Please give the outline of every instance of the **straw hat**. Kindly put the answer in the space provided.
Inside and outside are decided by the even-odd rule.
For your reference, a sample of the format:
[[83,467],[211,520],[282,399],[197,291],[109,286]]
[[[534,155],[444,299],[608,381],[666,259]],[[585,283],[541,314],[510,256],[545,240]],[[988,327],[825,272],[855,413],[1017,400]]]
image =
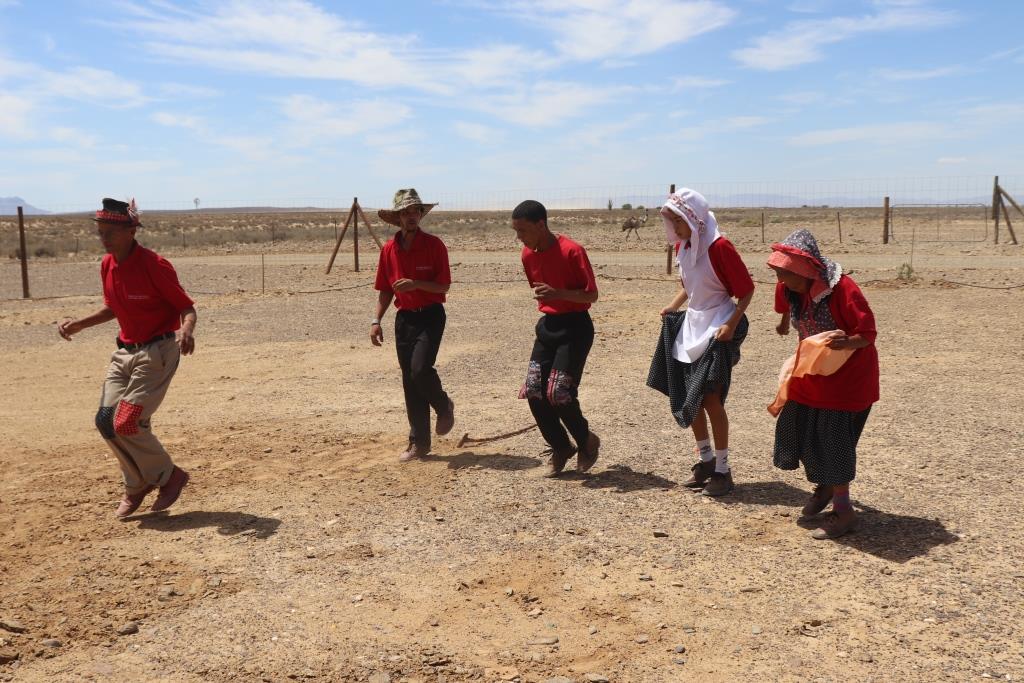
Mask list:
[[438,203],[427,204],[422,202],[415,188],[399,189],[394,196],[392,209],[382,209],[378,210],[378,215],[382,221],[400,227],[401,225],[398,215],[403,209],[414,206],[419,206],[422,210],[424,216]]

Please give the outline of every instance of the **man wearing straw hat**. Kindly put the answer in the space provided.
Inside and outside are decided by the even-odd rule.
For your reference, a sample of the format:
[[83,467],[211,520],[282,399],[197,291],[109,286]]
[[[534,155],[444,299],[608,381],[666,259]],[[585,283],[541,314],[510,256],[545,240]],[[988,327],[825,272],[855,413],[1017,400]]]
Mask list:
[[377,211],[382,221],[401,228],[381,249],[374,288],[379,291],[375,314],[369,331],[372,345],[379,346],[384,342],[381,319],[394,299],[397,310],[395,321],[396,350],[401,368],[405,401],[410,430],[408,446],[398,460],[405,462],[426,457],[431,449],[430,408],[436,412],[435,432],[440,436],[449,433],[454,425],[454,403],[445,392],[434,365],[446,323],[444,304],[451,281],[447,250],[442,240],[421,230],[419,221],[437,204],[424,204],[415,189],[399,189],[394,195],[393,208]]
[[65,319],[58,326],[59,335],[69,342],[79,331],[117,318],[120,329],[116,341],[118,349],[112,356],[94,423],[120,464],[125,485],[125,493],[116,512],[118,518],[126,518],[136,511],[149,493],[160,488],[151,510],[155,512],[166,510],[176,501],[190,476],[175,464],[150,428],[150,419],[164,398],[182,355],[192,354],[195,345],[193,334],[197,318],[193,302],[181,286],[172,264],[135,240],[136,229],[141,225],[134,200],[128,203],[106,198],[95,216],[97,232],[106,252],[100,266],[105,306],[94,314],[77,320]]

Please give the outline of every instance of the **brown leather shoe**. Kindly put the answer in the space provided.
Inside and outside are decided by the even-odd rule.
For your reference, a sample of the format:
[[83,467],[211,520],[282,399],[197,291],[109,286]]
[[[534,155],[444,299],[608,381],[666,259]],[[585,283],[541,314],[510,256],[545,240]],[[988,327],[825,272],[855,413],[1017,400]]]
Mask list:
[[691,467],[692,476],[682,485],[691,489],[702,489],[715,470],[715,461],[713,459],[707,462],[700,460]]
[[726,473],[713,472],[708,481],[703,488],[702,495],[712,497],[724,496],[734,490],[734,484],[731,470]]
[[808,501],[802,509],[799,521],[804,521],[821,513],[829,504],[832,498],[834,487],[830,485],[817,485],[814,490]]
[[589,432],[585,447],[579,451],[577,459],[577,472],[584,473],[591,469],[596,462],[598,458],[600,446],[600,438],[592,432]]
[[815,540],[822,540],[838,538],[854,530],[857,524],[857,516],[854,510],[851,509],[843,512],[831,512],[827,515],[819,528],[814,530],[811,535]]
[[449,398],[447,411],[443,414],[439,413],[437,414],[435,426],[435,434],[442,436],[447,434],[453,429],[455,421],[454,410],[455,406],[453,401]]
[[174,465],[171,475],[166,484],[160,487],[158,496],[151,509],[152,511],[157,512],[165,510],[173,505],[177,500],[190,478],[188,473]]
[[548,478],[554,478],[559,476],[562,472],[569,459],[576,455],[576,449],[572,447],[563,451],[552,449],[552,452],[547,471],[543,475]]
[[414,460],[426,458],[429,453],[429,447],[420,446],[415,444],[409,444],[408,448],[399,456],[399,461],[404,463]]
[[153,486],[148,486],[143,491],[133,494],[125,493],[116,511],[116,517],[121,518],[128,517],[138,509],[147,495],[156,488]]

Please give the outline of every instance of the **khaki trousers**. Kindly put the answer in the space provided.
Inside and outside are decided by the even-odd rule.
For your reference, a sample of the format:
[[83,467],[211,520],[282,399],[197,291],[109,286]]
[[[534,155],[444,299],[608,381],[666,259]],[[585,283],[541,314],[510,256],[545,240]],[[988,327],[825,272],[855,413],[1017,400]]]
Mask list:
[[134,351],[119,348],[112,356],[101,394],[100,407],[96,417],[96,426],[120,464],[127,494],[140,493],[151,486],[159,487],[167,482],[174,466],[170,457],[150,428],[151,417],[162,402],[179,363],[180,351],[174,338],[168,338]]

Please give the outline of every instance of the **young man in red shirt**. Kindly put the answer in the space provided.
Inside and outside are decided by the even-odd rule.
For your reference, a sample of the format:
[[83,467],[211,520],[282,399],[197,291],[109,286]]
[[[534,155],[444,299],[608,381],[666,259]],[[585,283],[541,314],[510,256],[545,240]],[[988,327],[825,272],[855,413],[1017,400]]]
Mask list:
[[553,451],[547,476],[557,478],[572,455],[577,455],[577,472],[587,472],[598,459],[600,440],[591,430],[578,401],[578,388],[586,360],[593,343],[594,329],[588,310],[599,296],[593,271],[584,248],[564,235],[556,235],[548,229],[546,208],[537,201],[527,200],[517,206],[512,213],[512,226],[523,245],[521,256],[525,272],[542,316],[536,326],[536,337],[528,368],[527,379],[520,392],[520,398],[526,398],[542,435]]
[[399,458],[402,463],[426,457],[431,449],[430,408],[434,409],[437,417],[434,431],[440,436],[449,433],[454,425],[454,403],[445,391],[434,365],[446,323],[444,304],[451,281],[447,250],[441,239],[420,230],[419,220],[437,204],[424,204],[414,188],[396,191],[391,210],[382,209],[377,212],[381,220],[401,228],[381,250],[374,288],[379,291],[375,314],[370,330],[372,345],[380,346],[383,341],[381,319],[394,299],[398,310],[395,317],[396,348],[402,375],[407,415],[410,426],[409,445]]
[[76,320],[66,319],[58,325],[58,334],[68,341],[80,331],[116,318],[120,327],[116,342],[119,349],[112,355],[95,420],[96,426],[120,464],[125,484],[125,493],[116,512],[117,517],[124,518],[135,512],[149,493],[159,487],[158,497],[150,510],[163,511],[175,503],[190,476],[177,467],[150,428],[151,417],[161,403],[178,366],[180,355],[190,355],[194,349],[193,333],[197,318],[193,302],[182,288],[172,265],[156,253],[139,245],[134,236],[140,224],[134,200],[130,203],[105,198],[95,217],[98,235],[107,253],[101,263],[104,307],[92,315]]

